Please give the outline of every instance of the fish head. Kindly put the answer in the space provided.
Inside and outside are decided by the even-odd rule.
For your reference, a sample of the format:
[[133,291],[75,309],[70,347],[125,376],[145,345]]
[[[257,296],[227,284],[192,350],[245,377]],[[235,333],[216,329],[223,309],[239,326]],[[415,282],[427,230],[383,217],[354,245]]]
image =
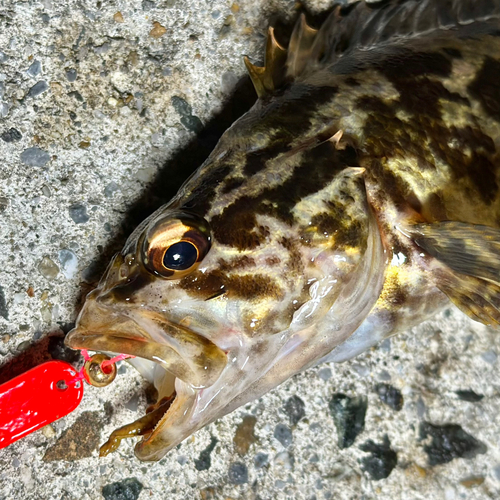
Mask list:
[[251,126],[263,120],[261,114],[253,121],[248,116],[224,135],[216,149],[172,201],[153,214],[132,234],[121,253],[115,256],[97,288],[90,293],[73,330],[65,339],[68,346],[137,356],[132,362],[157,385],[159,403],[155,410],[161,413],[136,446],[136,456],[143,460],[157,460],[194,431],[268,391],[292,375],[316,363],[350,335],[362,321],[379,293],[383,262],[379,233],[367,203],[362,170],[355,165],[355,153],[349,148],[339,149],[336,141],[298,141],[295,146],[277,134],[263,134],[261,126]]

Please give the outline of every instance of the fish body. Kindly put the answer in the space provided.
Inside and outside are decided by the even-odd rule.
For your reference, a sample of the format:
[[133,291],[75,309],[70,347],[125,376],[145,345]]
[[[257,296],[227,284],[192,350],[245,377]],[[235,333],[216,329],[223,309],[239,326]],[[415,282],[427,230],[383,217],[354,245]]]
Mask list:
[[500,1],[448,2],[406,0],[370,6],[362,2],[336,8],[318,31],[299,20],[286,51],[270,31],[263,69],[245,60],[259,97],[258,102],[223,135],[213,152],[173,199],[141,224],[110,264],[98,287],[89,294],[76,326],[66,339],[68,346],[138,356],[132,363],[157,386],[158,402],[144,418],[114,432],[102,453],[113,450],[124,436],[143,434],[135,453],[142,460],[156,460],[196,430],[266,392],[298,372],[323,361],[344,362],[383,339],[425,320],[451,301],[472,317],[486,324],[500,324]]

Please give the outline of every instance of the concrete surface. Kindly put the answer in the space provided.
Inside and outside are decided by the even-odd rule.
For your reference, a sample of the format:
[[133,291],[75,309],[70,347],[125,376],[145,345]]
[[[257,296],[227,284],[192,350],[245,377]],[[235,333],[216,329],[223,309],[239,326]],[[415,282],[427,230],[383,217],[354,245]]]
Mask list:
[[[59,336],[71,326],[83,295],[133,226],[163,197],[167,199],[209,150],[217,136],[249,102],[248,90],[230,97],[244,71],[241,54],[261,58],[266,27],[276,13],[292,16],[295,3],[287,0],[247,0],[237,3],[220,0],[24,1],[0,1],[0,357],[2,381],[43,359],[69,356],[61,349]],[[343,365],[320,366],[294,378],[266,396],[203,429],[158,463],[139,463],[133,455],[133,440],[122,444],[118,452],[101,459],[96,451],[113,429],[142,415],[146,404],[145,384],[132,368],[123,366],[115,383],[105,389],[87,388],[82,405],[69,416],[0,451],[0,499],[183,499],[187,498],[336,499],[483,499],[500,497],[500,414],[499,335],[450,309],[431,321]],[[486,452],[432,466],[419,430],[423,422],[458,425],[481,443]],[[337,447],[337,433],[329,406],[333,393],[368,397],[365,427],[352,446],[342,450]],[[359,447],[371,440],[381,444],[386,434],[398,463],[387,479],[375,481],[362,460],[372,455]],[[400,412],[382,403],[374,388],[381,382],[400,390],[405,402]],[[304,3],[316,14],[329,7],[331,1],[311,0]],[[477,402],[463,401],[475,396],[457,396],[456,390],[471,390],[484,397]],[[453,445],[450,453],[469,455]]]

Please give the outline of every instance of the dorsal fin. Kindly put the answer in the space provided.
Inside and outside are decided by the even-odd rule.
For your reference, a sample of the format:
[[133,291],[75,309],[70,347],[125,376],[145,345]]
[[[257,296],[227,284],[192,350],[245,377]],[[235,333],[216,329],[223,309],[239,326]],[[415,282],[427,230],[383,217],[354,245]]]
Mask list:
[[311,56],[311,52],[314,40],[318,31],[309,26],[306,21],[305,15],[301,14],[299,20],[295,25],[289,44],[286,65],[286,76],[289,78],[293,78],[301,74]]
[[269,27],[265,54],[264,67],[259,67],[252,64],[246,55],[244,61],[255,89],[259,98],[263,97],[267,94],[272,94],[276,89],[280,87],[284,79],[285,75],[284,67],[286,59],[287,50],[280,45],[276,40],[273,27]]
[[423,35],[427,36],[434,31],[455,28],[478,22],[500,19],[500,0],[383,0],[375,3],[362,1],[334,6],[333,11],[318,31],[307,25],[303,13],[294,27],[288,49],[283,48],[276,40],[273,28],[269,28],[265,56],[264,67],[255,66],[245,57],[245,63],[259,98],[272,94],[286,81],[293,80],[320,65],[332,65],[341,57],[356,49],[365,49],[378,44],[387,43],[399,38],[409,38]]
[[356,48],[367,48],[374,45],[391,41],[399,37],[417,37],[434,31],[455,28],[476,22],[500,18],[500,0],[388,0],[370,4],[362,1],[344,6],[337,5],[321,27],[315,39],[311,55],[313,60],[329,63],[334,63],[338,58]]

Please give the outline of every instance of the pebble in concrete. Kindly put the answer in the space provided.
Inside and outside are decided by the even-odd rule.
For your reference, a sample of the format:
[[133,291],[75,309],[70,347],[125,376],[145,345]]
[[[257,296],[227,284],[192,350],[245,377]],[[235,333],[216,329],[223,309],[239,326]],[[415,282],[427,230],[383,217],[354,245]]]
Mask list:
[[77,203],[70,206],[68,210],[69,210],[69,214],[72,220],[77,224],[81,224],[85,223],[89,221],[89,217],[87,213],[87,207],[81,203]]
[[142,483],[136,478],[128,478],[122,481],[109,484],[103,487],[102,494],[105,500],[137,500],[143,488]]
[[44,167],[50,160],[50,154],[43,150],[35,146],[25,149],[21,154],[21,162],[27,166],[36,167]]

